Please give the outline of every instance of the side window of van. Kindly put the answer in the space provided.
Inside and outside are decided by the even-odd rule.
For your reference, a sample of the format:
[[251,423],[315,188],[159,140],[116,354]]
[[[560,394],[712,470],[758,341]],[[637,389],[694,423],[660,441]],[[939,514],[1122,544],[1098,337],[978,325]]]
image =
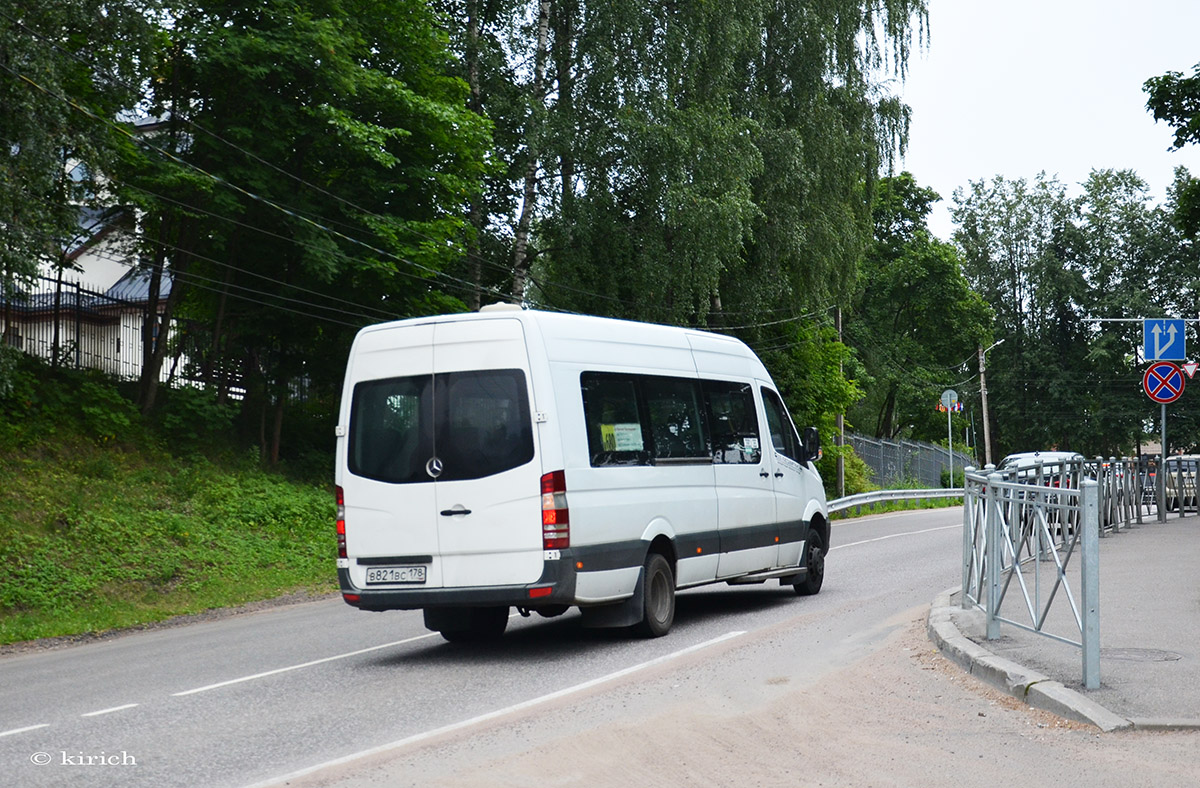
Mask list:
[[639,410],[636,380],[633,376],[601,373],[583,373],[581,381],[591,466],[649,464],[649,447]]
[[648,465],[658,461],[692,461],[711,462],[700,383],[696,379],[590,372],[580,375],[589,447],[591,466],[628,465]]
[[800,445],[800,441],[779,395],[770,389],[763,388],[762,392],[768,426],[771,436],[772,445],[776,451],[799,463],[804,464],[803,456]]
[[722,464],[758,464],[761,460],[760,434],[752,388],[749,384],[730,382],[703,381],[703,390],[708,409],[714,462]]
[[699,381],[682,378],[658,377],[647,377],[642,379],[642,388],[647,407],[653,442],[654,455],[656,459],[696,459],[709,460],[711,456],[704,432]]

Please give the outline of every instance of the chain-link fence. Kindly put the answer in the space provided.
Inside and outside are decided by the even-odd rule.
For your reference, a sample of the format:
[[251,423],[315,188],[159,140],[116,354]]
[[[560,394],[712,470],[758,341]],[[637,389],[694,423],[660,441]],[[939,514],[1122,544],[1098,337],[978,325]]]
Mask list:
[[[937,488],[943,486],[942,473],[949,470],[950,456],[946,448],[922,442],[901,439],[896,441],[878,439],[847,432],[846,440],[853,448],[855,452],[872,469],[872,482],[882,487]],[[954,450],[953,461],[956,477],[966,466],[977,464],[973,456]]]

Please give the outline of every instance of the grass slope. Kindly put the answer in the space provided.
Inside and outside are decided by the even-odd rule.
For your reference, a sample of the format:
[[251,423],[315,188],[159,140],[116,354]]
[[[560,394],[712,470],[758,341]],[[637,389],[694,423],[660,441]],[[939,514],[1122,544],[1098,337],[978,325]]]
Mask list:
[[259,468],[257,462],[228,452],[218,460],[190,452],[181,457],[164,447],[187,448],[195,432],[182,436],[144,422],[112,386],[95,377],[45,374],[46,370],[22,369],[0,394],[0,528],[0,644],[36,638],[98,632],[271,597],[298,590],[331,591],[336,587],[333,495],[328,485],[295,481]]

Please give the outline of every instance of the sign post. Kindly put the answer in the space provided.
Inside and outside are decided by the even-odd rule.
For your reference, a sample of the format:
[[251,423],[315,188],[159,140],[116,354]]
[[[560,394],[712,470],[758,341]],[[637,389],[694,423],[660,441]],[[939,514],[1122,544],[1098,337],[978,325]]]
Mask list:
[[958,403],[958,393],[951,389],[947,389],[942,393],[940,401],[947,413],[948,435],[949,484],[950,489],[955,486],[954,477],[954,471],[952,437],[952,425],[951,416]]
[[1165,401],[1161,406],[1161,416],[1160,420],[1161,430],[1161,442],[1160,463],[1156,477],[1156,496],[1159,522],[1166,523],[1166,500],[1165,485],[1166,481],[1167,437],[1166,418],[1168,414]]
[[[1185,386],[1184,370],[1171,361],[1156,361],[1143,374],[1143,388],[1149,398],[1161,404],[1161,445],[1160,462],[1156,474],[1156,497],[1158,504],[1158,522],[1166,522],[1165,499],[1165,487],[1166,459],[1168,454],[1166,420],[1166,405],[1182,396]],[[1182,347],[1182,339],[1178,344]]]

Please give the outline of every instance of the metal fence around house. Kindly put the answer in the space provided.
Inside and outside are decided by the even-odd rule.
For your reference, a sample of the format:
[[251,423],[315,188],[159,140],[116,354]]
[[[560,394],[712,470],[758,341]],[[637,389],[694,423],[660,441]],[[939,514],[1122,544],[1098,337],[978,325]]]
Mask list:
[[[127,300],[87,288],[79,283],[39,277],[29,287],[21,288],[7,297],[0,295],[0,330],[6,343],[27,353],[73,368],[96,369],[123,381],[140,377],[143,361],[142,337],[149,306],[144,302]],[[160,379],[165,382],[179,375],[187,359],[176,355],[167,357],[160,372]],[[173,320],[169,334],[179,329]]]
[[[914,487],[939,488],[943,486],[942,477],[943,471],[949,471],[951,459],[947,449],[927,443],[902,439],[894,441],[867,437],[862,435],[847,433],[846,442],[853,446],[855,452],[873,471],[873,483],[882,487]],[[956,478],[968,465],[975,465],[975,459],[966,453],[955,451],[952,455]]]

